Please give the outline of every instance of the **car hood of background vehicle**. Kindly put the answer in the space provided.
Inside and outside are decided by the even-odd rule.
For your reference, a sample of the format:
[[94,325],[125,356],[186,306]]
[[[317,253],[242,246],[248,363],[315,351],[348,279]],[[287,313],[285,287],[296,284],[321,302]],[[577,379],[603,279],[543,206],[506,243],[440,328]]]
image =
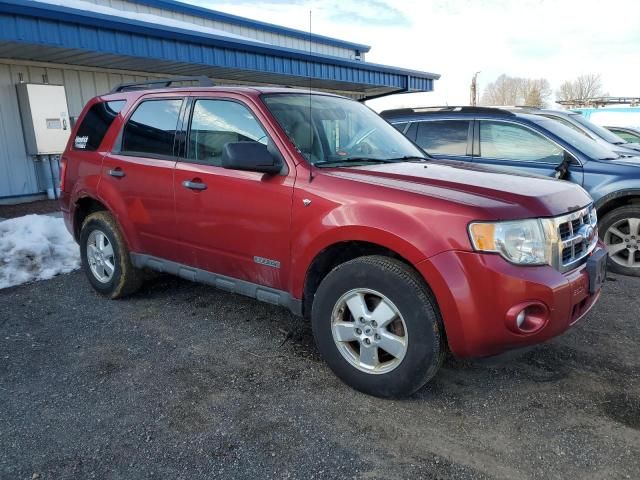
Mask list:
[[520,172],[499,170],[483,166],[469,164],[465,162],[431,160],[427,162],[410,162],[332,169],[326,172],[329,175],[424,195],[479,208],[486,212],[488,219],[508,219],[559,215],[579,209],[590,203],[592,199],[584,189],[571,183]]
[[640,156],[633,156],[631,157],[622,157],[614,159],[608,160],[600,160],[600,161],[609,165],[612,164],[618,164],[626,166],[631,166],[640,167]]

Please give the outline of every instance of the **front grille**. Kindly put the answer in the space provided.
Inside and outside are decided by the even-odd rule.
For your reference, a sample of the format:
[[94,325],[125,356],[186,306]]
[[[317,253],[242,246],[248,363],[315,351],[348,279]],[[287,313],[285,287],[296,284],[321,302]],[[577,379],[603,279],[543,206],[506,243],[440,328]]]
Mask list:
[[558,246],[557,250],[558,262],[557,268],[564,272],[575,268],[586,261],[586,257],[592,252],[597,243],[597,216],[593,206],[589,206],[575,212],[559,217],[553,219],[556,229],[558,237]]

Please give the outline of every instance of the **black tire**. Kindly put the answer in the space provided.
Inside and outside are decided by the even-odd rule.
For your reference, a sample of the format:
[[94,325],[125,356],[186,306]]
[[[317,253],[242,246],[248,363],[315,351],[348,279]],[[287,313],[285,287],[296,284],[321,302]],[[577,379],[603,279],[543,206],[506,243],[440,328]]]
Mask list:
[[[435,300],[421,277],[408,265],[395,259],[379,256],[366,256],[349,261],[335,268],[322,281],[314,298],[312,312],[312,327],[318,350],[333,372],[348,385],[366,394],[388,398],[407,396],[422,388],[438,371],[446,353],[446,345],[441,317]],[[355,289],[366,289],[381,293],[397,308],[406,326],[407,341],[406,352],[398,365],[386,373],[370,373],[362,371],[350,363],[339,349],[332,333],[332,316],[338,301],[348,292]],[[359,348],[361,343],[349,343]]]
[[[99,211],[88,216],[83,223],[80,234],[80,250],[83,269],[90,283],[95,290],[105,296],[114,299],[124,297],[133,293],[139,289],[143,280],[143,272],[132,265],[127,246],[123,236],[113,216],[108,211]],[[87,253],[88,247],[88,240],[93,232],[100,232],[106,237],[113,250],[113,272],[110,279],[106,281],[101,281],[91,268]]]
[[[624,243],[632,248],[630,249],[624,249],[620,252],[614,253],[608,248],[610,252],[608,263],[609,270],[615,273],[630,276],[640,276],[640,232],[631,232],[627,230],[631,225],[624,225],[625,219],[640,219],[640,205],[630,205],[614,209],[607,213],[599,222],[599,233],[601,238],[605,244],[615,241],[617,243]],[[619,230],[628,235],[629,242],[625,242],[625,239],[621,239],[617,236],[606,235],[609,229],[617,225],[620,226]],[[614,255],[618,261],[622,261],[630,255],[634,255],[635,263],[636,267],[630,267],[622,265],[613,258]],[[620,225],[621,221],[624,224]]]

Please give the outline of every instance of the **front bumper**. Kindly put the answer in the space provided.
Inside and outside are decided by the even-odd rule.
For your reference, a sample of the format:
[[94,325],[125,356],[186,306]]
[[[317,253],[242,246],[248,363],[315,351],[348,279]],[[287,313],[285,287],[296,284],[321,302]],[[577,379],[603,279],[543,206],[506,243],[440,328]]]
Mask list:
[[[578,321],[587,313],[599,298],[600,291],[589,294],[589,279],[585,264],[567,273],[562,273],[549,266],[524,267],[511,264],[498,255],[463,251],[447,251],[419,263],[417,267],[432,289],[440,308],[450,349],[458,357],[481,357],[497,354],[512,349],[539,343],[561,334]],[[513,313],[520,305],[537,304],[544,312],[544,319],[540,327],[530,332],[518,332],[511,328]]]

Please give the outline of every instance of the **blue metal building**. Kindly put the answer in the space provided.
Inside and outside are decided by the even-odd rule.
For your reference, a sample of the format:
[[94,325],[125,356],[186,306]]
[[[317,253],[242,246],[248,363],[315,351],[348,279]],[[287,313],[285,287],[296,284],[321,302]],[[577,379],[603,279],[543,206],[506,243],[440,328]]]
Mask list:
[[8,0],[0,2],[0,202],[6,203],[38,198],[43,190],[33,160],[26,154],[15,85],[22,82],[65,85],[70,117],[78,116],[85,102],[122,82],[177,75],[207,75],[217,83],[307,86],[359,98],[369,98],[396,92],[431,91],[438,75],[365,62],[368,46],[282,27],[169,0]]

